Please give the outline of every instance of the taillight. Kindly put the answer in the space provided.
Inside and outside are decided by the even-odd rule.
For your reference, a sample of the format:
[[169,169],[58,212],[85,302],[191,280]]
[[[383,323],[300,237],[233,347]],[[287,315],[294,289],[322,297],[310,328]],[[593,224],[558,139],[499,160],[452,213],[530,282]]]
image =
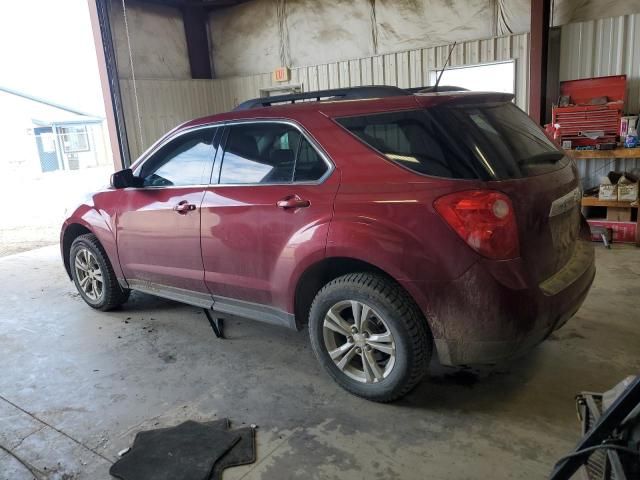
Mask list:
[[519,257],[519,243],[514,211],[510,199],[504,194],[496,191],[482,190],[472,190],[453,193],[438,198],[434,203],[435,209],[466,243],[480,254],[492,259],[507,259]]

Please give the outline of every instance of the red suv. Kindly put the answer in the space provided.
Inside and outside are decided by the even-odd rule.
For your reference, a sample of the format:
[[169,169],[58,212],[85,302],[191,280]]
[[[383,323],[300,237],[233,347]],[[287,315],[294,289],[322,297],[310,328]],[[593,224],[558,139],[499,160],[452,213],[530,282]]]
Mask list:
[[113,174],[111,187],[96,193],[64,222],[60,239],[64,264],[86,304],[105,311],[123,304],[133,289],[219,312],[298,329],[307,324],[314,353],[330,375],[348,391],[375,401],[391,401],[408,392],[425,374],[433,349],[443,365],[491,364],[507,359],[539,343],[578,311],[595,276],[594,253],[580,209],[581,188],[576,167],[505,94],[452,91],[413,94],[393,87],[371,87],[253,100],[230,112],[188,122],[169,132],[128,169]]

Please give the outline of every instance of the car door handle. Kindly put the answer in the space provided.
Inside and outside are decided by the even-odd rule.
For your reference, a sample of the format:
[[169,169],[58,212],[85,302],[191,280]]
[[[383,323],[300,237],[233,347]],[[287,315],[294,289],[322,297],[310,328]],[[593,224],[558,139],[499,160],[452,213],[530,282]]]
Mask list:
[[278,201],[276,205],[280,208],[285,209],[305,208],[310,206],[310,202],[308,200],[304,200],[297,196],[290,196]]
[[181,214],[185,214],[190,211],[192,211],[196,209],[196,205],[188,203],[189,202],[185,200],[178,203],[175,207],[174,205],[173,210]]

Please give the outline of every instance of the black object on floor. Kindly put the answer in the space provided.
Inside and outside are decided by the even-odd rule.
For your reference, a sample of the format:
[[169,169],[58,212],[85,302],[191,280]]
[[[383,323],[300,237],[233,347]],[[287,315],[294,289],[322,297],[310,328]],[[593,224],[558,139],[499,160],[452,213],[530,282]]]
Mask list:
[[217,338],[225,339],[223,330],[224,322],[223,318],[218,317],[213,315],[209,309],[204,309],[205,314]]
[[222,476],[223,470],[229,467],[251,464],[256,461],[255,438],[255,431],[253,427],[244,427],[232,431],[240,436],[240,440],[223,456],[214,464],[213,471],[210,480],[221,480]]
[[110,474],[122,480],[206,480],[210,478],[215,463],[241,440],[241,434],[227,429],[228,424],[226,420],[207,423],[188,421],[177,426],[138,433],[129,452],[110,467]]
[[559,460],[549,478],[551,480],[567,480],[573,476],[581,466],[585,465],[586,478],[614,478],[619,480],[639,478],[640,466],[640,376],[628,378],[603,394],[584,392],[577,397],[579,414],[583,415],[583,437],[573,451]]

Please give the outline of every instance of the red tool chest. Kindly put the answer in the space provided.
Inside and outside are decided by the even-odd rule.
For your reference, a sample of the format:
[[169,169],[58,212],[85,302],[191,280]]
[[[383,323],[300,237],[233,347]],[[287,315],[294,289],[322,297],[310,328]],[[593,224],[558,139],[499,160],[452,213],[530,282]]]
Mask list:
[[[626,75],[619,75],[576,80],[560,82],[560,95],[570,97],[570,106],[553,106],[552,113],[552,122],[559,130],[559,141],[568,140],[572,142],[572,147],[581,146],[593,146],[600,143],[615,142],[620,128],[620,120],[623,114],[626,88]],[[595,139],[588,138],[580,132],[604,132],[604,134]],[[598,105],[589,104],[592,100],[600,97],[607,97],[607,103]]]

